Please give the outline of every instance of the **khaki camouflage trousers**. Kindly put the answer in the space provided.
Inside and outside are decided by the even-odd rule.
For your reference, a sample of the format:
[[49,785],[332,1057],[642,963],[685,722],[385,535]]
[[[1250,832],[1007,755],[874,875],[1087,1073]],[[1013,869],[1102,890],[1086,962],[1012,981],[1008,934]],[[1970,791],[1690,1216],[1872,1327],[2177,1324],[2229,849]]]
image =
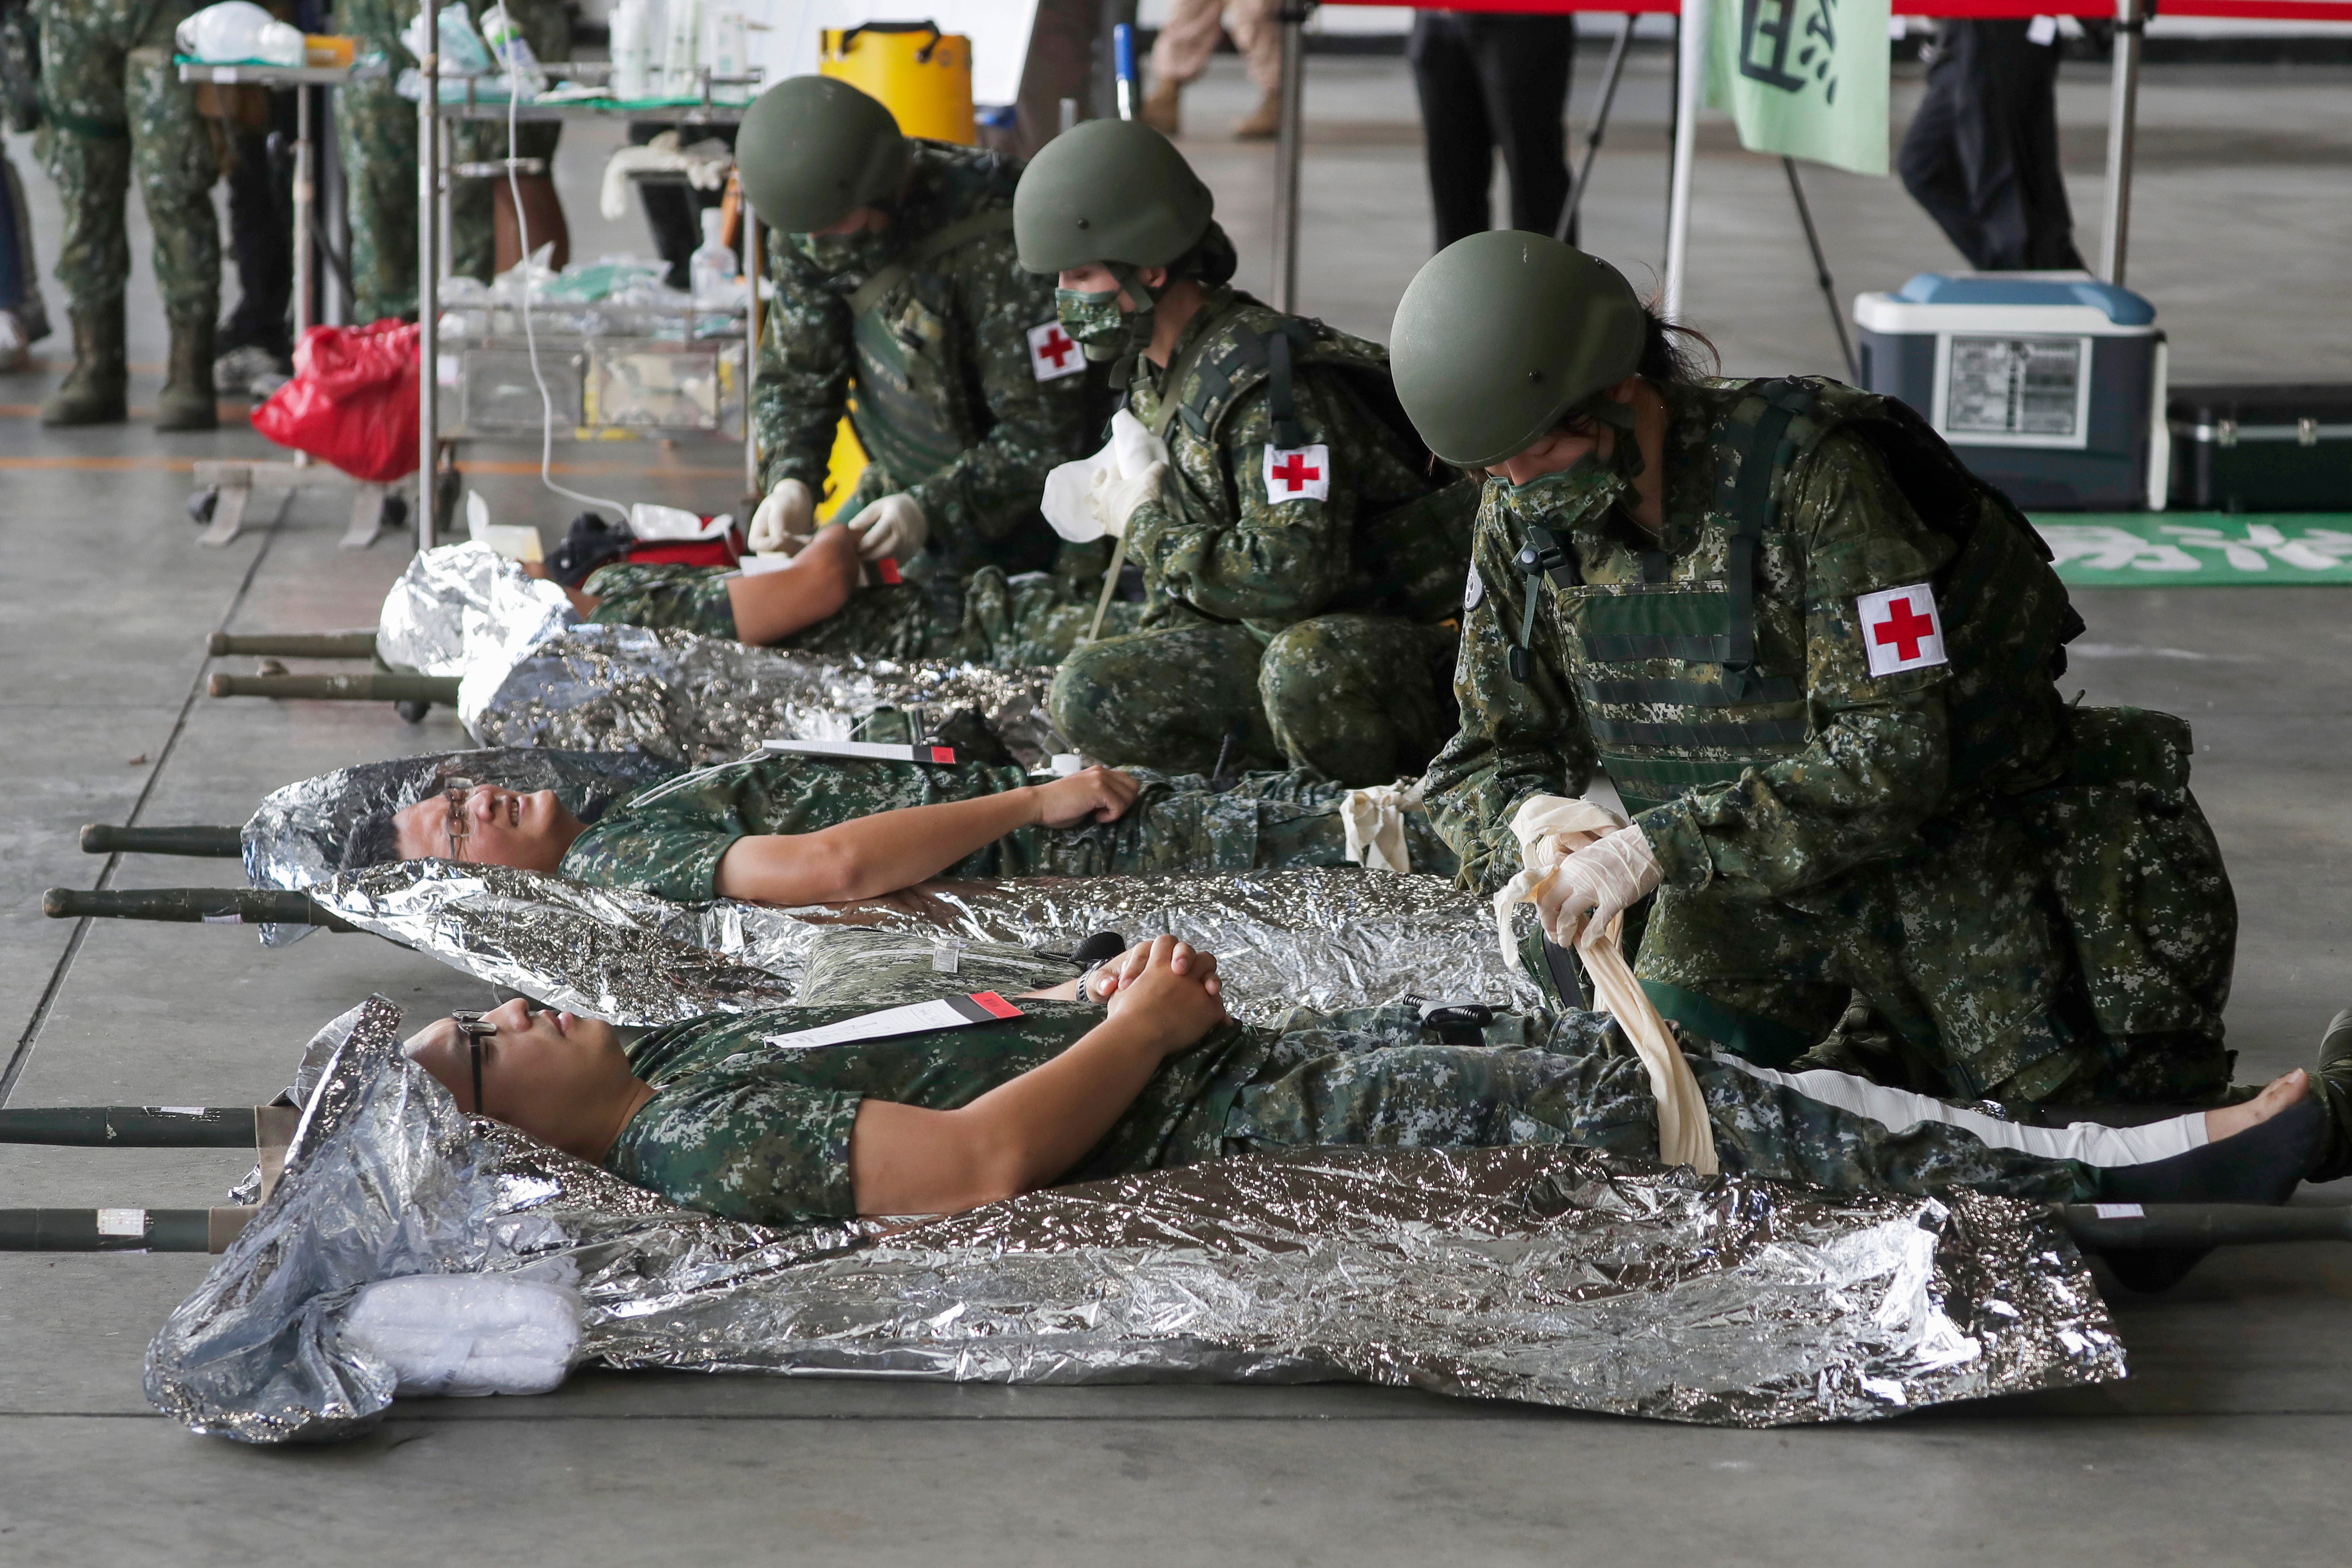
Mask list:
[[41,91],[47,113],[36,144],[42,163],[57,186],[66,219],[56,274],[76,312],[119,310],[131,270],[124,205],[134,168],[153,235],[153,262],[166,313],[173,321],[210,321],[219,312],[220,221],[208,194],[218,174],[215,144],[195,110],[194,88],[179,83],[172,61],[175,26],[196,8],[194,0],[35,0],[41,45]]
[[1928,822],[1916,848],[1798,896],[1764,900],[1710,889],[1660,890],[1641,943],[1637,973],[1664,1016],[1759,1064],[1834,1067],[1927,1093],[2013,1101],[2200,1103],[2227,1089],[2233,1057],[2221,1044],[2238,921],[2220,850],[2187,784],[2186,725],[2127,710],[2074,710],[2075,767],[2061,785]]
[[1419,773],[1454,731],[1457,717],[1451,692],[1456,631],[1381,616],[1345,614],[1308,618],[1265,640],[1245,626],[1203,623],[1108,638],[1073,653],[1056,678],[1048,704],[1056,726],[1084,754],[1112,763],[1208,773],[1223,751],[1226,769],[1283,765],[1309,769],[1338,783],[1359,788]]
[[[392,78],[352,83],[337,91],[337,141],[345,174],[355,318],[363,323],[389,316],[414,316],[417,307],[418,106],[395,92]],[[493,180],[454,180],[451,205],[453,272],[488,281],[494,263]],[[412,62],[396,37],[418,11],[417,0],[338,0],[334,12],[337,30],[358,37],[403,66]],[[557,0],[509,0],[509,6],[542,62],[567,59],[571,50],[569,17]],[[454,162],[491,162],[507,157],[507,125],[502,121],[459,122],[452,139]],[[552,160],[561,135],[560,122],[519,123],[516,154]]]

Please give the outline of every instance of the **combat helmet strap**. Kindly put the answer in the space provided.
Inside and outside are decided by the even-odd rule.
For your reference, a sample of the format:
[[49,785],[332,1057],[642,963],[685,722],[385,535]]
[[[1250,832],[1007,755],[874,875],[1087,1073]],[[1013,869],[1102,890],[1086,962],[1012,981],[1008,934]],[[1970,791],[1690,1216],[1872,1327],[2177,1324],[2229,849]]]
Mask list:
[[1124,389],[1131,383],[1139,358],[1150,342],[1153,334],[1158,295],[1142,282],[1141,269],[1125,262],[1112,261],[1105,263],[1129,299],[1140,301],[1139,308],[1129,315],[1128,343],[1114,363],[1108,376],[1108,385],[1115,390]]

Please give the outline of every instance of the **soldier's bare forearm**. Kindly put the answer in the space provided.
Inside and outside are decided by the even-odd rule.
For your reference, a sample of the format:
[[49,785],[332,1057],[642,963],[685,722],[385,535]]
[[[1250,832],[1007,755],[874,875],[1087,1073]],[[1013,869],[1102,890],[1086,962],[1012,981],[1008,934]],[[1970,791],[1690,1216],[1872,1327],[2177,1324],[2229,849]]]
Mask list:
[[876,814],[809,834],[754,836],[737,840],[719,860],[715,889],[720,896],[789,905],[848,901],[895,891],[930,878],[1009,833],[1039,820],[1036,792],[1024,788],[1003,793]]

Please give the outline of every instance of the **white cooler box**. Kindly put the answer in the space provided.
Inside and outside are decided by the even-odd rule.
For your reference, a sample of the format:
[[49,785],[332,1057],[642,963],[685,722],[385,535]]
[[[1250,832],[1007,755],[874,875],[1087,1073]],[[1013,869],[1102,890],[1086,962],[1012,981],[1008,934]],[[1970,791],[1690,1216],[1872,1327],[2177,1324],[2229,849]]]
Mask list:
[[2166,420],[2166,343],[2147,299],[2081,272],[1919,275],[1894,293],[1863,293],[1855,300],[1862,383],[1866,389],[1901,398],[1928,420],[1973,471],[2027,510],[2124,510],[2164,508],[2169,471],[2169,437]]

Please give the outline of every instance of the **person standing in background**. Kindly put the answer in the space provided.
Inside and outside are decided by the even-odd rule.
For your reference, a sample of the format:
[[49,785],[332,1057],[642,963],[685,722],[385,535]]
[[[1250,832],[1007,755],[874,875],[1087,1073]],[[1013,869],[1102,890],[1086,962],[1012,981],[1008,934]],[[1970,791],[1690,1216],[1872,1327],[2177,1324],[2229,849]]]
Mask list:
[[195,9],[193,0],[37,0],[44,121],[37,145],[65,211],[57,274],[67,293],[76,350],[73,369],[40,408],[45,426],[120,423],[126,417],[125,292],[131,268],[124,208],[134,167],[153,235],[153,263],[170,331],[167,381],[157,401],[155,428],[166,431],[210,429],[217,425],[212,362],[220,276],[220,224],[208,193],[218,174],[213,138],[203,130],[192,89],[178,82],[172,63],[176,26]]
[[2060,166],[2054,84],[2059,60],[2054,17],[2011,20],[1948,19],[1940,24],[1923,100],[1901,146],[1897,162],[1904,185],[1977,270],[2080,269],[2084,264],[2073,238],[2073,220]]
[[1435,223],[1434,249],[1493,226],[1490,196],[1494,154],[1499,148],[1510,184],[1510,227],[1553,235],[1570,189],[1564,123],[1574,57],[1573,16],[1507,16],[1419,10],[1407,46],[1424,124],[1427,163]]
[[1246,57],[1250,76],[1262,93],[1259,106],[1233,128],[1239,140],[1268,140],[1276,136],[1281,110],[1281,34],[1276,16],[1280,0],[1174,0],[1150,56],[1150,87],[1138,110],[1138,118],[1171,138],[1180,134],[1181,89],[1202,74],[1222,30],[1230,32],[1238,49]]
[[[12,160],[0,151],[0,374],[32,369],[30,347],[51,331],[39,286],[38,265],[20,178]],[[28,133],[39,126],[37,29],[26,0],[0,0],[0,109],[8,130]]]

